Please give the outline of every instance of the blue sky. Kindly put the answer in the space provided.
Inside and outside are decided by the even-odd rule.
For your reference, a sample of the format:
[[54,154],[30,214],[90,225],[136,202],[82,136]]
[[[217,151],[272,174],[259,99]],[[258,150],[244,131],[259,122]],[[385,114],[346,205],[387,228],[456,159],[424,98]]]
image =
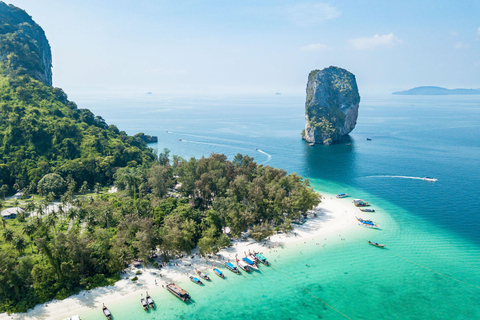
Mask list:
[[199,93],[207,94],[252,93],[270,94],[276,92],[299,95],[304,95],[308,72],[333,65],[343,67],[356,75],[360,93],[386,93],[422,85],[434,85],[448,87],[480,88],[480,1],[406,1],[366,0],[325,2],[319,1],[222,1],[218,0],[186,1],[105,0],[101,1],[45,0],[7,1],[26,10],[45,31],[52,47],[54,84],[70,92],[109,90],[113,91],[152,92],[160,94]]

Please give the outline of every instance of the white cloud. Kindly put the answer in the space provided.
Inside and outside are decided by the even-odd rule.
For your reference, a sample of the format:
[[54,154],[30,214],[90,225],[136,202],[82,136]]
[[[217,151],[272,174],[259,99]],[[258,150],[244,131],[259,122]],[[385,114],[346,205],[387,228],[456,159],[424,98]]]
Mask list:
[[334,7],[328,4],[324,3],[303,3],[299,4],[291,5],[287,6],[283,6],[279,8],[281,15],[295,24],[303,26],[311,26],[316,25],[323,21],[333,19],[338,17],[341,15],[341,11]]
[[300,50],[310,52],[315,52],[322,51],[328,49],[328,45],[327,47],[326,45],[319,43],[315,44],[311,44],[304,46],[300,47]]
[[402,43],[402,41],[396,37],[392,33],[384,35],[375,35],[372,37],[365,37],[357,38],[350,40],[351,45],[356,49],[361,50],[380,48],[385,47],[389,48],[393,47],[398,44]]
[[478,27],[477,32],[479,36],[480,34],[480,27]]
[[470,48],[470,45],[467,43],[463,43],[459,41],[459,42],[456,43],[454,47],[456,49],[466,49]]

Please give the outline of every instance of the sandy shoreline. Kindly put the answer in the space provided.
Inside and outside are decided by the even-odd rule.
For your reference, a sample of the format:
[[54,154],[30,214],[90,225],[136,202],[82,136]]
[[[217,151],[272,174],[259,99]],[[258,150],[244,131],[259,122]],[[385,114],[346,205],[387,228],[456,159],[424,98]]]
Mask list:
[[[337,199],[331,195],[327,195],[322,199],[322,203],[312,211],[307,222],[302,225],[294,225],[295,229],[290,234],[278,234],[271,237],[268,241],[260,243],[253,241],[235,241],[231,247],[221,251],[211,259],[204,259],[197,255],[190,256],[171,261],[171,266],[166,266],[160,270],[152,268],[138,268],[131,267],[122,275],[122,279],[113,286],[99,288],[88,291],[83,291],[78,294],[60,301],[56,300],[37,306],[26,313],[8,315],[4,313],[0,315],[0,319],[28,320],[33,319],[65,319],[77,314],[81,317],[83,313],[98,309],[100,313],[102,304],[117,304],[121,301],[130,300],[143,294],[147,291],[157,291],[161,285],[171,281],[185,282],[185,273],[192,273],[194,267],[200,270],[211,269],[212,265],[220,266],[225,261],[229,260],[234,261],[236,253],[243,256],[243,252],[251,250],[265,252],[269,247],[290,246],[299,242],[316,238],[320,239],[332,234],[345,231],[358,223],[354,215],[358,212],[348,199]],[[135,283],[130,280],[138,270],[142,271]],[[317,218],[312,214],[317,213]]]

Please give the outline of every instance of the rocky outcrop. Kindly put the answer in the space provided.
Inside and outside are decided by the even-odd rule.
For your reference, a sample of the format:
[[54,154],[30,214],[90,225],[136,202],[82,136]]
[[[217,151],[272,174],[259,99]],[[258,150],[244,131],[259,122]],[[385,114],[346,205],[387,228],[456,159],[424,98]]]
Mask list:
[[26,74],[50,86],[52,85],[52,59],[50,46],[48,41],[42,28],[32,20],[32,18],[24,11],[12,5],[8,5],[0,1],[0,53],[1,71],[9,76],[14,76]]
[[328,145],[339,139],[353,130],[356,124],[360,99],[356,82],[355,76],[347,70],[340,68],[331,66],[322,70],[314,70],[310,72],[306,90],[305,118],[306,122],[302,137],[308,142]]

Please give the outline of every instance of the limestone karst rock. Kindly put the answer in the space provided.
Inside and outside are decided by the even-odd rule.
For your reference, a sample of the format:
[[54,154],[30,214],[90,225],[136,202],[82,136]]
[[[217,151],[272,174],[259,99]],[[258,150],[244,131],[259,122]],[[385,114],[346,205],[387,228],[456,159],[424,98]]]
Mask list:
[[0,63],[2,71],[7,75],[12,76],[26,74],[42,82],[46,85],[52,86],[52,57],[49,43],[42,28],[36,23],[32,19],[25,11],[12,5],[8,5],[0,0]]
[[355,77],[352,73],[344,69],[332,66],[321,70],[314,70],[310,72],[306,90],[305,116],[306,122],[302,137],[308,142],[328,145],[339,139],[353,130],[356,124],[358,113],[360,98]]

